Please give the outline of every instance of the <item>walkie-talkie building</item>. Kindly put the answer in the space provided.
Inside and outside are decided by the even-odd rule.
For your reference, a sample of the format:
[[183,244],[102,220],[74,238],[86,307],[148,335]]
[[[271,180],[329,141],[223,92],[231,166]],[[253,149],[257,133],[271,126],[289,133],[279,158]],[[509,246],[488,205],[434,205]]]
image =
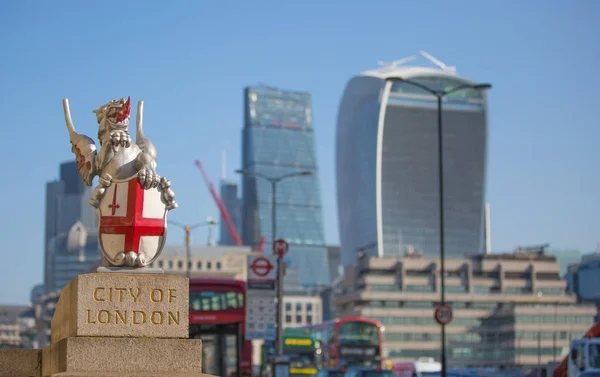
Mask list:
[[[398,256],[414,250],[430,257],[439,257],[439,177],[437,121],[437,98],[420,88],[397,80],[401,78],[417,82],[434,89],[450,89],[460,85],[473,83],[456,75],[453,70],[422,67],[399,66],[391,64],[379,69],[364,72],[352,78],[347,85],[339,109],[336,140],[336,159],[338,210],[343,265],[348,265],[355,261],[359,251],[372,256]],[[487,126],[485,92],[469,89],[450,94],[443,101],[443,133],[445,224],[445,244],[447,257],[457,257],[480,252],[482,245]]]

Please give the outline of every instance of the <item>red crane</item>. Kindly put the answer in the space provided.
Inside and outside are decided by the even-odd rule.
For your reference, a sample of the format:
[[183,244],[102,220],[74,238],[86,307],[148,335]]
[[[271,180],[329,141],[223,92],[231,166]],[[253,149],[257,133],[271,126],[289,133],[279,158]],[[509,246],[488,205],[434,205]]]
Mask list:
[[221,215],[227,226],[229,233],[234,243],[239,246],[243,245],[242,241],[224,204],[218,194],[213,184],[200,161],[196,159],[195,164],[200,170],[214,200],[217,205]]
[[[228,212],[224,204],[218,194],[210,178],[203,167],[202,163],[198,160],[196,160],[195,163],[200,170],[212,196],[228,229],[228,231],[234,243],[238,246],[243,246],[243,243]],[[265,241],[263,235],[259,244],[257,248],[262,253]]]

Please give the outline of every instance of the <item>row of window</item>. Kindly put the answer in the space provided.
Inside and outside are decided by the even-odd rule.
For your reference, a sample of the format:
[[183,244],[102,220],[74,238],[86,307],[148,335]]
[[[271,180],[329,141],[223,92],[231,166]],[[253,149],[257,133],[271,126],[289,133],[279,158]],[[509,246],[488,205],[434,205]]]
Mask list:
[[[293,324],[291,323],[299,324],[303,324],[303,316],[298,314],[295,315],[295,322],[292,322],[293,316],[290,314],[286,314],[285,317],[285,323],[288,324]],[[308,313],[305,317],[305,323],[309,325],[313,323],[313,316],[309,314]]]
[[[364,306],[374,308],[435,308],[439,303],[428,301],[418,301],[414,302],[406,301],[396,301],[391,300],[387,301],[366,301],[361,305]],[[477,302],[451,302],[446,303],[455,309],[494,309],[498,307],[499,303]]]
[[[580,333],[560,332],[513,332],[509,333],[504,333],[482,334],[473,333],[451,334],[446,335],[447,342],[465,342],[488,343],[494,344],[507,341],[517,341],[517,345],[520,340],[537,340],[539,336],[539,340],[567,340],[576,339],[581,335]],[[400,341],[441,341],[441,335],[438,333],[429,334],[425,333],[398,333],[384,332],[384,340],[397,342]]]
[[[509,349],[493,349],[469,348],[459,348],[457,347],[448,349],[450,359],[463,358],[485,360],[512,358],[516,356],[560,356],[563,351],[562,347],[523,348]],[[384,350],[384,357],[398,357],[407,358],[432,357],[438,360],[440,359],[440,351],[436,350],[394,349],[388,348]]]
[[[312,312],[313,308],[313,304],[311,303],[304,303],[299,302],[295,303],[295,311],[298,312],[302,312],[302,311],[304,307],[307,313],[308,313]],[[292,303],[287,302],[289,303],[285,303],[285,308],[286,312],[290,312],[292,309]]]
[[[432,314],[431,316],[415,317],[372,317],[374,319],[378,321],[384,325],[438,325]],[[454,318],[449,325],[462,326],[479,326],[482,321],[476,318]]]
[[[368,274],[376,276],[384,276],[395,275],[396,273],[395,268],[385,269],[378,269],[362,268],[359,272],[362,274]],[[509,280],[520,279],[530,280],[533,275],[529,272],[504,272],[504,277]],[[475,278],[498,279],[500,275],[498,271],[473,271],[471,275]],[[534,274],[536,280],[560,280],[560,274],[555,272],[538,272]],[[425,277],[433,275],[430,269],[421,270],[407,269],[404,274],[408,277]],[[466,270],[455,270],[451,271],[446,271],[445,275],[448,277],[458,277],[462,278],[466,276]],[[398,239],[394,242],[398,243]]]
[[[522,315],[511,317],[482,319],[474,318],[454,318],[449,325],[462,326],[484,326],[491,327],[507,325],[514,323],[519,323],[540,324],[545,323],[568,324],[589,324],[593,323],[593,317],[588,315]],[[385,325],[438,325],[433,316],[429,316],[417,317],[372,317]]]
[[516,332],[488,334],[489,341],[508,341],[513,340],[517,341],[524,340],[569,340],[576,339],[581,336],[581,332],[568,332],[564,331],[556,332],[555,331],[549,332],[533,331],[535,332]]
[[515,317],[516,323],[550,323],[573,324],[593,324],[593,316],[587,315],[551,315],[516,315]]
[[[418,293],[433,293],[437,291],[433,285],[405,285],[405,292]],[[372,284],[367,286],[371,291],[384,292],[399,292],[400,288],[396,285],[392,284]],[[472,293],[479,294],[501,293],[498,288],[481,286],[474,286]],[[535,292],[530,288],[524,288],[506,287],[503,291],[503,293],[514,294],[532,294]],[[536,294],[549,295],[562,295],[562,288],[537,288],[535,291]],[[470,293],[466,286],[446,286],[445,291],[447,293]]]
[[[159,260],[156,265],[160,268],[165,268],[171,270],[175,269],[174,266],[175,264],[173,260],[166,260],[168,261]],[[193,262],[188,262],[188,269],[192,270],[193,269],[199,270],[203,269],[203,265],[204,265],[202,261],[199,261],[194,264]],[[176,262],[176,269],[183,270],[185,263],[181,260]],[[209,261],[205,263],[206,270],[212,270],[213,266],[213,262]],[[221,270],[222,266],[221,262],[215,262],[215,270]]]
[[[384,341],[392,341],[396,342],[401,341],[441,341],[441,334],[437,333],[432,334],[422,333],[396,333],[384,332]],[[465,333],[463,334],[447,334],[446,336],[447,342],[481,342],[481,335],[474,333]]]

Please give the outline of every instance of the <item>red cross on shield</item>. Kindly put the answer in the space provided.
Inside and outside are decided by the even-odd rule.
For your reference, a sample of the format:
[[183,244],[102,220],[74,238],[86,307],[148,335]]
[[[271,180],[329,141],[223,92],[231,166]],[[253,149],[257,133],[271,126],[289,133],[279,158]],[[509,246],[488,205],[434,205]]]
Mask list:
[[162,200],[159,188],[143,189],[139,182],[138,178],[136,176],[123,180],[113,180],[105,192],[98,210],[99,220],[99,240],[104,256],[115,262],[119,259],[119,254],[131,252],[144,255],[145,265],[149,264],[158,257],[164,247],[166,235],[166,219],[167,209]]

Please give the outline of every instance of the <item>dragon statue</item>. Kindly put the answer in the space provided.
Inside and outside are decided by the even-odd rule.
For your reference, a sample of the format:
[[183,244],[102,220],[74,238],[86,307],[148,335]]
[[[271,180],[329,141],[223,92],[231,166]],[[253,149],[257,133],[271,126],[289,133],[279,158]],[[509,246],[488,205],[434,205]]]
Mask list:
[[[107,102],[94,111],[98,124],[98,138],[100,146],[99,151],[93,139],[76,131],[71,118],[68,99],[63,99],[63,110],[73,152],[75,156],[78,170],[85,184],[91,187],[95,176],[100,177],[88,204],[96,208],[101,223],[107,216],[102,211],[103,200],[112,184],[116,185],[111,191],[117,199],[117,183],[126,182],[136,177],[142,190],[159,192],[160,200],[165,209],[164,213],[178,207],[170,181],[156,173],[157,152],[152,142],[145,137],[142,125],[143,121],[143,101],[138,102],[136,121],[136,139],[134,144],[129,133],[130,113],[130,98]],[[114,255],[108,252],[109,246],[102,245],[103,230],[101,224],[99,237],[103,251],[103,265],[107,267],[144,267],[157,257],[164,245],[165,234],[161,235],[162,240],[151,258],[147,258],[143,250],[122,250]],[[132,229],[135,225],[128,224]],[[120,207],[115,202],[113,206]],[[166,222],[162,228],[166,229]]]

